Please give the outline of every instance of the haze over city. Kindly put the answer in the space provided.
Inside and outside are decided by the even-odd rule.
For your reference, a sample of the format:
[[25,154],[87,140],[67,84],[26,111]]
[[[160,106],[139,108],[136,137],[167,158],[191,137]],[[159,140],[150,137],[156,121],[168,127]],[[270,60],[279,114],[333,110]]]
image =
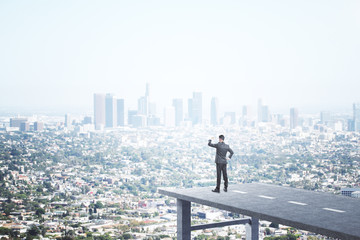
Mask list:
[[127,239],[150,240],[308,240],[341,239],[360,240],[360,96],[360,1],[311,0],[293,1],[284,0],[234,1],[171,1],[67,0],[49,1],[1,0],[0,8],[0,240],[123,240]]
[[157,103],[160,111],[171,103],[173,98],[190,98],[193,91],[203,91],[205,108],[210,108],[210,100],[212,96],[220,98],[220,106],[225,110],[239,111],[242,105],[256,105],[257,99],[261,98],[275,111],[287,113],[290,107],[297,107],[304,112],[317,112],[323,110],[332,110],[351,113],[351,103],[359,101],[360,73],[359,65],[360,61],[360,32],[359,1],[255,1],[230,1],[221,3],[216,1],[184,1],[180,3],[164,1],[149,2],[145,1],[53,1],[49,2],[33,1],[1,1],[0,6],[0,63],[2,67],[0,74],[2,93],[0,97],[0,109],[37,110],[48,110],[64,112],[92,112],[92,98],[94,92],[111,92],[126,100],[126,108],[136,108],[138,97],[143,94],[146,81],[151,84],[151,99]]

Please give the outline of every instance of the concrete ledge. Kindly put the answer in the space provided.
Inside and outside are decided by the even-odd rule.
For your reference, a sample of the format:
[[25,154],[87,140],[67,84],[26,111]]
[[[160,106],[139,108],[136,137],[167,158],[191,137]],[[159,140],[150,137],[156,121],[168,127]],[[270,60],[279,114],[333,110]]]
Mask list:
[[310,191],[274,185],[257,183],[251,183],[247,184],[230,185],[227,193],[223,192],[219,193],[212,193],[210,187],[206,187],[187,189],[173,189],[169,188],[159,189],[159,193],[179,199],[245,215],[253,218],[265,220],[332,237],[347,240],[360,240],[360,199],[355,199],[327,193]]

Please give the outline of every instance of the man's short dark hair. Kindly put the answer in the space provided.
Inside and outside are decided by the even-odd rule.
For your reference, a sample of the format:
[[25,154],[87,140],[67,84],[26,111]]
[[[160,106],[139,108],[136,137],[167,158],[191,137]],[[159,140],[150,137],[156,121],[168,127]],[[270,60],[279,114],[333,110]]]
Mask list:
[[219,138],[220,139],[224,140],[225,139],[224,135],[220,135]]

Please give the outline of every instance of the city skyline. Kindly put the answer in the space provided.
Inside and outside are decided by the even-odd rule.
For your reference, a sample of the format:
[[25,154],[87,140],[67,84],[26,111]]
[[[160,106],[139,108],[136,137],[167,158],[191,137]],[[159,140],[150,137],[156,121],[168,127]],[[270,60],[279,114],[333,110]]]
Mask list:
[[89,102],[94,92],[111,92],[120,97],[128,100],[130,109],[137,105],[137,98],[143,91],[142,86],[148,81],[153,87],[152,101],[160,103],[159,109],[170,106],[173,98],[188,99],[193,91],[203,91],[205,101],[214,96],[220,98],[222,107],[227,111],[243,105],[252,105],[261,97],[278,113],[277,107],[287,113],[289,107],[297,107],[304,112],[344,110],[351,111],[351,103],[360,101],[358,94],[360,71],[358,65],[360,35],[358,10],[360,6],[358,1],[277,2],[277,4],[261,1],[255,5],[251,2],[231,2],[220,5],[215,1],[171,3],[160,1],[151,3],[143,2],[138,5],[123,2],[111,1],[104,3],[79,1],[75,2],[51,2],[44,4],[22,1],[18,2],[2,1],[0,9],[0,27],[1,31],[0,46],[0,62],[3,67],[0,73],[2,88],[6,89],[0,97],[0,109],[23,109],[54,110],[72,108],[89,110],[93,108]]

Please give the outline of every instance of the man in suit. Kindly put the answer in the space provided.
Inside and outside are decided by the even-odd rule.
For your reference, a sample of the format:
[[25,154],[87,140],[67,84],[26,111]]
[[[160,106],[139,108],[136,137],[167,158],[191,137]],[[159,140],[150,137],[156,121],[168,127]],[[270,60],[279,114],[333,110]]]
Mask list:
[[[219,138],[219,142],[215,144],[211,143],[211,138],[208,143],[208,146],[216,148],[216,155],[215,159],[217,174],[217,183],[216,188],[211,192],[215,192],[219,193],[220,191],[221,177],[221,172],[223,173],[224,185],[224,191],[227,192],[228,185],[227,168],[227,160],[231,158],[234,154],[232,149],[228,146],[230,145],[225,144],[224,139],[225,139],[224,135],[220,135]],[[231,153],[230,154],[227,158],[227,152]]]

